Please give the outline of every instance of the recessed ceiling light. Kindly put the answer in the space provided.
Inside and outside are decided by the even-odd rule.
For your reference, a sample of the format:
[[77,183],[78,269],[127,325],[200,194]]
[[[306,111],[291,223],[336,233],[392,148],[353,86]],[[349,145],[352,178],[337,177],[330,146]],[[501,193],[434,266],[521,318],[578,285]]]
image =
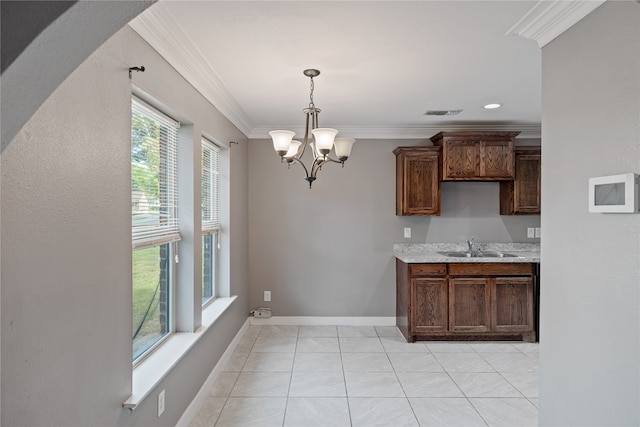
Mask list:
[[499,108],[503,105],[499,103],[491,103],[484,106],[485,109],[494,109]]

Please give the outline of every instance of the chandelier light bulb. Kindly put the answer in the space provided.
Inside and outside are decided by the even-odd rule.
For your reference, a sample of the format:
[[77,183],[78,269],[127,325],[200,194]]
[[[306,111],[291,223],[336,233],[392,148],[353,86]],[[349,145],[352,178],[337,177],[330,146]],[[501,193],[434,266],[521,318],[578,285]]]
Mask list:
[[343,162],[347,160],[350,155],[352,148],[353,144],[355,143],[355,139],[351,138],[346,138],[342,137],[340,138],[336,138],[334,142],[336,156],[337,156],[339,161]]
[[314,159],[318,158],[322,158],[323,156],[317,149],[316,144],[315,146],[314,142],[310,142],[309,144],[311,148],[313,155]]
[[324,156],[328,155],[333,147],[335,138],[338,132],[338,130],[330,128],[316,128],[311,131],[314,137],[316,145],[316,148],[320,154]]
[[291,145],[292,139],[296,132],[285,130],[275,130],[268,133],[272,138],[273,142],[274,150],[282,157],[288,152]]
[[298,154],[299,149],[302,144],[301,142],[292,139],[289,149],[285,155],[283,156],[288,162],[292,161],[294,157]]

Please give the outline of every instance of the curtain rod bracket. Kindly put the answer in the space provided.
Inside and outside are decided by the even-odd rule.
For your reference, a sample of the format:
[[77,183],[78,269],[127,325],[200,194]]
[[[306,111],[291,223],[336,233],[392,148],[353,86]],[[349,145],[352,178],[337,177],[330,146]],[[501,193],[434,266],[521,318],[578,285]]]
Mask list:
[[132,71],[140,72],[144,72],[145,71],[145,67],[143,66],[139,66],[141,67],[130,67],[129,70],[129,76],[130,80],[132,76]]

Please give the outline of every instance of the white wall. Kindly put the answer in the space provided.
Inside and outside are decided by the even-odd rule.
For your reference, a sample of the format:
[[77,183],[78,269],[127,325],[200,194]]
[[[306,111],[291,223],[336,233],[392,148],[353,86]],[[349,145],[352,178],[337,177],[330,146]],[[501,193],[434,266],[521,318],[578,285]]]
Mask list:
[[[326,165],[309,191],[301,166],[292,165],[290,170],[280,162],[269,141],[251,140],[249,150],[249,212],[251,307],[270,306],[276,316],[395,316],[395,260],[392,252],[394,243],[462,242],[473,235],[480,242],[534,242],[540,240],[526,239],[526,228],[540,226],[540,216],[499,216],[499,184],[495,182],[447,182],[442,185],[441,217],[403,217],[395,215],[395,157],[392,149],[404,145],[432,145],[426,140],[359,140],[354,146],[352,155],[343,168],[334,164]],[[272,290],[272,303],[263,302],[263,290]],[[412,227],[412,239],[403,239],[403,227]],[[539,139],[518,142],[539,146]]]
[[542,107],[543,185],[541,311],[540,386],[540,424],[546,426],[640,426],[640,214],[588,214],[588,177],[634,172],[640,174],[640,4],[636,2],[608,1],[542,49],[543,82]]
[[[248,308],[247,244],[246,138],[198,93],[144,41],[126,26],[97,50],[60,85],[2,153],[1,211],[2,319],[1,376],[3,425],[29,426],[50,425],[79,426],[174,425],[245,320]],[[149,397],[132,414],[121,406],[131,392],[131,305],[130,98],[132,89],[127,67],[143,64],[147,70],[132,77],[135,84],[181,114],[180,118],[192,124],[195,144],[199,145],[201,131],[221,142],[241,141],[230,148],[231,214],[230,270],[231,292],[240,297],[158,387],[166,389],[166,414],[157,419],[155,398]]]

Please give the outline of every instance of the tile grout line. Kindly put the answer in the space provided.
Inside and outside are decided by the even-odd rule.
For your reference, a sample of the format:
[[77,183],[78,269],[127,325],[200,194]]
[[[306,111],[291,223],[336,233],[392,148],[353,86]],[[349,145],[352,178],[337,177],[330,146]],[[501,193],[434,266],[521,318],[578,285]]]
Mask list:
[[349,394],[348,390],[347,385],[346,375],[344,367],[344,362],[342,356],[342,350],[340,338],[340,334],[338,326],[336,326],[336,332],[337,336],[339,353],[340,357],[340,362],[343,378],[345,390],[345,395],[346,399],[349,418],[349,425],[353,427],[353,422],[349,398]]
[[[470,400],[466,393],[462,389],[451,375],[451,374],[441,362],[434,356],[434,357],[439,364],[440,364],[444,371],[450,379],[456,386],[468,404],[472,407],[475,412],[486,425],[489,426],[489,424],[482,415],[473,404]],[[478,354],[482,360],[484,360],[475,350],[473,347],[469,346],[473,352],[472,354]]]
[[[504,376],[502,371],[497,368],[478,351],[475,348],[471,347],[474,351],[502,377],[510,385],[526,400],[538,411],[537,406],[532,403],[523,393]],[[486,424],[489,425],[489,423],[482,415],[471,400],[468,399],[470,403]],[[493,352],[495,353],[508,354],[512,353],[517,354],[525,354],[521,350],[509,343],[513,347],[518,351],[516,352]],[[485,399],[520,399],[522,398],[514,397],[510,398],[506,397],[485,397]],[[527,355],[526,355],[528,359],[534,361]]]
[[[381,343],[391,366],[395,376],[404,394],[404,396],[411,410],[417,425],[420,425],[420,423],[413,407],[404,387],[401,382],[395,367],[392,362],[388,352],[386,348],[382,343],[382,340]],[[425,348],[428,352],[428,350],[425,345]],[[381,337],[378,338],[381,340]]]
[[[485,358],[481,353],[472,348],[486,363],[487,363],[510,385],[524,398],[528,400],[536,409],[538,409],[536,405],[534,405],[525,394],[502,374],[506,373],[519,373],[517,372],[504,372],[498,369],[492,365],[490,361]],[[522,354],[526,356],[530,360],[536,363],[536,367],[539,363],[535,361],[524,352],[517,348],[511,343],[507,343],[517,350],[516,352],[505,352],[501,354],[511,354],[509,353],[518,354]],[[538,375],[537,368],[535,374]],[[528,372],[520,372],[523,373],[530,373]]]
[[[507,383],[513,387],[516,391],[522,395],[519,389],[512,384],[503,376],[501,371],[499,370],[477,350],[471,345],[472,350],[479,355],[481,359],[491,367],[500,377],[504,378]],[[489,427],[489,423],[476,407],[473,403],[470,398],[467,397],[468,402],[470,403],[476,412]],[[484,397],[487,398],[504,399],[504,397]],[[499,353],[507,354],[510,352],[500,352]],[[520,351],[517,348],[515,349]]]
[[[452,380],[458,387],[468,403],[472,407],[475,412],[486,425],[489,426],[489,422],[484,418],[467,395],[458,385],[448,371],[445,368],[445,370]],[[473,352],[473,354],[477,354],[480,358],[482,360],[486,363],[493,369],[497,372],[495,368],[487,361],[481,355],[473,346],[469,345],[469,346]]]
[[297,353],[298,343],[300,331],[300,327],[298,324],[297,328],[296,339],[295,347],[294,345],[293,359],[290,372],[289,373],[289,384],[287,389],[287,393],[285,401],[285,405],[282,422],[282,427],[284,427],[286,419],[288,407],[290,396],[291,386],[293,378],[293,369]]
[[[243,371],[245,365],[252,350],[258,335],[255,336],[257,337],[252,339],[252,344],[248,354],[240,369],[237,376],[229,390],[229,391],[225,397],[224,403],[213,424],[215,427],[219,421],[222,414],[231,396],[231,394],[240,376]],[[242,338],[243,340],[247,336],[248,328]]]

